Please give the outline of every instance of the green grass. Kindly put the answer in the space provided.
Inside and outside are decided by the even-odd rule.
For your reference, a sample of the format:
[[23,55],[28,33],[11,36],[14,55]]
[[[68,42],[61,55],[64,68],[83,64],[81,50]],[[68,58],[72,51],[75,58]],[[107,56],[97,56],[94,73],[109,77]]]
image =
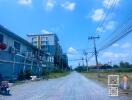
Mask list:
[[[102,72],[100,74],[101,77],[100,78],[97,78],[97,73],[96,72],[91,72],[91,73],[82,73],[83,75],[86,76],[87,78],[93,79],[97,81],[103,82],[102,83],[107,85],[108,82],[108,75],[115,74],[115,75],[119,75],[120,76],[120,82],[122,78],[124,75],[128,75],[129,76],[129,81],[130,81],[130,83],[132,83],[132,73],[122,72],[120,73],[120,72]],[[131,85],[132,85],[132,84]]]
[[69,74],[71,72],[53,72],[48,74],[50,75],[49,76],[48,75],[49,79],[60,78],[58,77],[63,77]]
[[106,86],[108,82],[106,81],[108,81],[106,76],[105,78],[105,74],[104,77],[100,78],[97,78],[97,73],[93,72],[94,73],[80,73],[82,74],[86,77],[92,80],[99,82],[100,84],[105,86],[105,84]]
[[[66,76],[67,75],[71,73],[69,72],[52,72],[51,74],[50,72],[48,78],[51,79],[53,79]],[[20,81],[18,80],[14,82],[14,87],[16,85],[20,85],[26,83],[27,82],[31,82],[31,80],[24,80]],[[36,81],[32,81],[32,82],[36,82],[37,80]],[[41,79],[42,81],[42,78]]]

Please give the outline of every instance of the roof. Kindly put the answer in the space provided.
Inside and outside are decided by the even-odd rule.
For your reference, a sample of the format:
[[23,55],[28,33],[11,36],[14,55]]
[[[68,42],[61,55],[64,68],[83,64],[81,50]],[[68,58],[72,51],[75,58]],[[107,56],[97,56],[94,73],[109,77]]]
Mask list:
[[28,35],[26,35],[30,37],[39,36],[48,36],[52,35],[56,37],[54,38],[56,38],[58,42],[59,40],[58,36],[54,33],[49,33],[47,34],[40,34]]
[[6,28],[4,26],[0,25],[0,32],[4,33],[9,36],[13,38],[18,41],[22,42],[22,43],[27,45],[31,47],[32,48],[37,49],[37,48],[26,40],[16,34],[12,32]]

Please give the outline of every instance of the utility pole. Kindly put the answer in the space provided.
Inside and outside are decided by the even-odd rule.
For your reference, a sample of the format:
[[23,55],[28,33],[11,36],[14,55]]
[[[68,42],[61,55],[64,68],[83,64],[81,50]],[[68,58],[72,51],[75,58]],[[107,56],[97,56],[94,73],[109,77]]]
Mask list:
[[88,58],[87,60],[88,51],[87,53],[84,49],[83,53],[85,57],[86,65],[87,71],[88,73]]
[[79,68],[80,66],[80,61],[78,64]]
[[90,40],[93,40],[94,46],[94,50],[95,58],[97,69],[97,77],[100,77],[99,69],[98,58],[97,59],[98,55],[96,47],[96,39],[97,39],[101,38],[99,36],[95,37],[92,36],[87,38]]
[[82,59],[82,65],[84,68],[84,58],[82,57],[81,61]]

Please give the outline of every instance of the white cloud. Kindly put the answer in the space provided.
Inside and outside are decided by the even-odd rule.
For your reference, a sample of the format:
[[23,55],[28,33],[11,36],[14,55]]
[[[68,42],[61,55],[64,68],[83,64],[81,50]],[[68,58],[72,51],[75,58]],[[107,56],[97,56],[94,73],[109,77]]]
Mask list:
[[32,0],[18,0],[18,3],[22,5],[28,5],[28,6],[32,4]]
[[56,5],[57,6],[60,6],[67,10],[72,11],[74,11],[76,6],[76,3],[75,2],[71,2],[67,1],[63,3],[60,2],[56,0],[44,0],[44,6],[47,11],[50,11],[54,9]]
[[104,52],[103,55],[103,57],[110,57],[111,58],[116,56],[111,52]]
[[105,26],[106,30],[111,30],[115,28],[116,22],[114,21],[109,21]]
[[71,47],[67,50],[67,52],[68,58],[72,60],[77,59],[80,57],[79,54],[75,48]]
[[50,11],[51,10],[53,9],[56,3],[56,1],[54,0],[46,0],[45,5],[46,10]]
[[75,9],[76,3],[72,2],[67,2],[69,1],[66,2],[60,5],[62,6],[62,7],[70,11],[76,10]]
[[108,58],[113,59],[123,58],[128,56],[128,54],[120,53],[107,52],[104,52],[103,55],[104,58]]
[[99,21],[104,19],[105,15],[105,13],[103,9],[98,9],[94,10],[91,16],[92,20],[95,21]]
[[97,30],[99,32],[105,32],[104,28],[102,27],[97,27],[96,31]]
[[52,32],[47,31],[49,30],[43,29],[42,28],[41,33],[46,34],[51,34]]
[[103,3],[103,5],[104,7],[109,9],[111,6],[116,5],[118,4],[120,0],[104,0]]
[[125,49],[127,48],[130,48],[131,46],[131,44],[127,42],[128,43],[125,43],[120,47]]
[[99,32],[104,32],[115,29],[116,23],[115,21],[108,21],[107,23],[99,27],[97,27],[96,31]]
[[125,43],[121,45],[120,45],[116,43],[111,46],[113,47],[119,47],[123,49],[126,49],[131,47],[131,44],[127,42]]
[[71,46],[68,50],[68,54],[72,54],[73,55],[77,53],[76,49],[75,49],[72,47]]
[[119,47],[119,44],[116,43],[111,46],[113,47]]
[[117,64],[121,61],[130,61],[130,56],[131,54],[127,52],[126,53],[122,52],[115,52],[111,51],[107,51],[103,53],[101,57],[100,55],[100,61],[104,63],[106,63],[106,61],[109,62],[107,61],[112,60],[112,64]]

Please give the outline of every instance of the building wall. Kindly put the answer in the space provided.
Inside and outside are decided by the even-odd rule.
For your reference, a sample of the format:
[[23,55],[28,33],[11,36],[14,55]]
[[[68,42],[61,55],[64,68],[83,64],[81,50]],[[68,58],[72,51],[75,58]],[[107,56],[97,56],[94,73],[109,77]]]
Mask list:
[[[23,44],[25,43],[19,41],[20,40],[17,40],[12,37],[11,37],[5,33],[0,32],[0,35],[1,33],[4,37],[4,39],[3,44],[4,42],[7,46],[8,47],[4,50],[0,51],[0,74],[2,74],[2,76],[6,79],[10,79],[14,78],[13,79],[18,77],[18,73],[19,75],[20,71],[25,70],[23,71],[30,70],[32,67],[32,71],[34,75],[39,74],[39,69],[42,69],[38,64],[39,61],[35,58],[31,59],[28,55],[29,58],[25,58],[28,57],[25,55],[29,54],[28,52],[32,51],[36,51],[37,49],[37,48],[35,49],[31,47],[29,46],[31,45]],[[14,41],[18,41],[17,42],[20,43],[21,47],[20,53],[15,54],[9,51],[10,46],[11,47],[14,47]]]
[[20,53],[23,54],[25,54],[26,56],[27,52],[33,52],[33,50],[30,46],[26,45],[23,43],[19,41],[14,39],[11,37],[7,35],[5,35],[5,33],[0,32],[0,34],[4,35],[4,41],[3,41],[7,46],[6,50],[4,51],[8,51],[10,47],[13,47],[14,49],[14,41],[18,42],[19,44],[20,42],[21,48]]

